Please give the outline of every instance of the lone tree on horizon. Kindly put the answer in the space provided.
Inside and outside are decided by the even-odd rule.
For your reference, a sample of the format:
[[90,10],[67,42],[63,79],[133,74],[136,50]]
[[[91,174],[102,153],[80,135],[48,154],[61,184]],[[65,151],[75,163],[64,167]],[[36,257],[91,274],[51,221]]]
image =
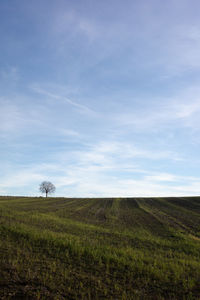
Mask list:
[[54,193],[56,189],[54,185],[50,182],[46,181],[43,181],[40,185],[39,189],[40,191],[41,192],[46,194],[46,198],[48,195],[49,194]]

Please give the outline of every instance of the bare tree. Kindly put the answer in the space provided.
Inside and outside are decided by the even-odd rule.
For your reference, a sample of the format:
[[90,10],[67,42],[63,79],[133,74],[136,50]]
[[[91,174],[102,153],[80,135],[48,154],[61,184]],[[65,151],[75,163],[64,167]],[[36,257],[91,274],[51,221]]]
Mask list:
[[43,181],[40,185],[39,189],[40,191],[41,192],[46,194],[46,198],[48,195],[49,194],[54,193],[56,188],[55,187],[52,183],[47,181]]

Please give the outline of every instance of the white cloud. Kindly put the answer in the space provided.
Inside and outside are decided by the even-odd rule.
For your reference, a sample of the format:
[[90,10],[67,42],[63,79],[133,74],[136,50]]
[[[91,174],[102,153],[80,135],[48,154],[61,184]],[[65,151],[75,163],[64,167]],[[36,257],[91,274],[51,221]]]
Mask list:
[[5,191],[7,188],[8,192],[10,188],[21,188],[32,185],[32,187],[35,183],[36,182],[40,181],[45,177],[40,173],[33,169],[33,170],[28,168],[22,169],[21,170],[19,166],[19,170],[12,170],[14,174],[12,176],[12,172],[10,172],[7,176],[6,175],[2,181],[1,179],[0,187],[4,189]]
[[[97,197],[118,197],[122,196],[129,197],[172,196],[195,195],[200,192],[199,177],[183,176],[142,168],[137,158],[139,152],[126,155],[126,150],[130,145],[123,144],[108,142],[103,142],[87,149],[78,152],[68,151],[64,153],[51,155],[47,159],[52,163],[44,163],[27,166],[13,165],[8,168],[6,174],[0,184],[0,189],[3,194],[8,194],[11,189],[20,190],[19,194],[24,194],[39,195],[38,188],[41,181],[45,180],[49,180],[53,182],[57,188],[56,196]],[[146,154],[140,153],[141,157],[147,159]],[[149,161],[151,157],[151,150],[147,157]]]
[[[58,186],[60,195],[64,192],[82,196],[87,195],[165,195],[198,192],[198,178],[183,177],[176,175],[176,166],[181,167],[185,163],[190,167],[187,160],[189,156],[194,167],[198,159],[198,150],[191,145],[192,139],[198,141],[200,125],[199,117],[200,107],[199,71],[200,63],[200,25],[198,13],[199,4],[190,5],[188,1],[171,1],[163,3],[156,1],[142,2],[130,1],[125,5],[113,0],[109,4],[99,1],[94,5],[88,2],[82,6],[77,5],[72,2],[55,5],[49,4],[46,15],[46,4],[34,5],[22,4],[31,20],[31,36],[21,35],[19,31],[10,31],[12,24],[8,23],[9,17],[1,20],[5,26],[5,35],[2,39],[3,50],[6,66],[0,69],[1,86],[0,113],[0,136],[4,143],[3,157],[12,162],[1,182],[2,191],[6,192],[13,187],[18,187],[22,190],[28,186],[35,192],[33,185],[37,186],[42,179],[52,180]],[[20,28],[25,19],[18,18],[20,14],[16,8],[16,19]],[[11,61],[18,61],[17,67],[8,61],[12,55]],[[34,52],[29,50],[34,44]],[[3,41],[9,41],[8,46]],[[140,96],[148,94],[147,98]],[[45,164],[40,161],[51,162]],[[29,148],[24,149],[27,143]]]
[[162,181],[165,182],[175,182],[180,179],[179,177],[172,174],[164,173],[159,173],[155,174],[151,174],[147,176],[145,176],[145,180],[149,181],[162,182]]

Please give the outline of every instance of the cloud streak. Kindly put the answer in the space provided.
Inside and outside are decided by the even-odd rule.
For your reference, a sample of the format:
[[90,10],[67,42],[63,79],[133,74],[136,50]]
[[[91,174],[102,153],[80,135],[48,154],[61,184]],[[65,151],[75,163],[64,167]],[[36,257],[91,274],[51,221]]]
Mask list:
[[86,113],[90,114],[94,113],[94,111],[85,105],[83,105],[75,101],[70,99],[67,97],[58,95],[45,90],[39,87],[32,87],[33,90],[38,93],[42,95],[44,95],[50,98],[58,100],[61,100],[76,108],[77,108],[80,113]]

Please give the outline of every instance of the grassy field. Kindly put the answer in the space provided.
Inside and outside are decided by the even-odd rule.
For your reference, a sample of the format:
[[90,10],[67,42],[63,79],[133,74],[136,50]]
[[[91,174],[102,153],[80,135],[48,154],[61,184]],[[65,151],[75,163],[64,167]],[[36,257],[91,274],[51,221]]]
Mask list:
[[0,299],[124,299],[200,299],[200,197],[166,198],[156,198],[80,199],[60,198],[0,197]]

